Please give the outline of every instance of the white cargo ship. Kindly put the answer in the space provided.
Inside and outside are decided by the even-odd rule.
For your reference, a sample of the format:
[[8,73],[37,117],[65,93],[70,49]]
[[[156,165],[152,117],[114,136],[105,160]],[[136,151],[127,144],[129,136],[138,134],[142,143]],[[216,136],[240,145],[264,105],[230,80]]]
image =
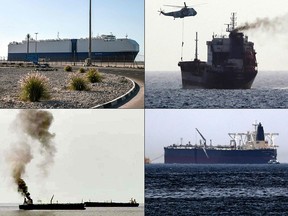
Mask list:
[[[21,42],[11,42],[8,46],[8,61],[33,61],[40,58],[49,61],[83,61],[88,58],[88,54],[89,38],[81,39],[66,39],[44,40],[36,40],[30,39],[28,44],[28,39]],[[121,38],[117,39],[114,35],[110,34],[111,35],[103,35],[96,37],[92,38],[91,59],[95,61],[118,61],[129,62],[134,61],[139,51],[139,44],[134,40],[126,38]]]

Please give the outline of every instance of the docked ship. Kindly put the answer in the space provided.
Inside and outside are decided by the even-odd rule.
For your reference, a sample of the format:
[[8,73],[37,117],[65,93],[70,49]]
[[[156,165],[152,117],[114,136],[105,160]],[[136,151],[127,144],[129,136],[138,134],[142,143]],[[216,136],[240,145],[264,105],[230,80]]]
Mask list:
[[180,61],[177,65],[181,67],[182,84],[183,88],[196,88],[219,89],[250,89],[258,72],[257,68],[256,53],[253,42],[249,41],[247,36],[246,36],[236,28],[236,20],[235,13],[232,13],[231,23],[229,24],[226,30],[229,34],[229,37],[223,36],[217,36],[213,35],[212,41],[206,41],[208,52],[207,62],[198,59],[198,36],[196,32],[196,46],[195,59],[192,61]]
[[130,202],[125,203],[121,202],[111,202],[113,201],[109,202],[84,202],[85,206],[88,207],[137,207],[139,206],[139,202],[138,204],[135,199],[131,199]]
[[278,146],[274,144],[274,137],[280,135],[277,133],[264,133],[263,127],[260,122],[259,124],[252,124],[256,127],[254,131],[249,131],[246,133],[228,133],[231,139],[229,145],[220,145],[214,146],[211,141],[210,145],[207,145],[205,137],[201,134],[199,130],[196,128],[202,139],[200,144],[191,145],[190,141],[188,144],[182,144],[178,145],[174,144],[166,147],[164,147],[164,163],[168,164],[177,163],[188,164],[186,163],[199,164],[266,164],[273,160],[277,160],[277,148]]
[[[83,39],[65,39],[45,40],[41,40],[27,39],[20,42],[11,42],[8,46],[8,61],[36,61],[39,59],[43,59],[47,61],[83,61],[88,58],[88,54],[89,38]],[[109,35],[103,35],[96,37],[92,37],[91,57],[92,61],[107,61],[112,62],[116,61],[127,62],[133,62],[135,59],[139,51],[139,44],[134,40],[127,38],[117,38],[111,34]]]

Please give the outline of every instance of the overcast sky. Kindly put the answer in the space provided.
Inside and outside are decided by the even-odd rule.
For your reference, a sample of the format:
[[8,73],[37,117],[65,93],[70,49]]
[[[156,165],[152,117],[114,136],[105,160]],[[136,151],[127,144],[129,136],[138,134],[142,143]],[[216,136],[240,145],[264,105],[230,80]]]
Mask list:
[[282,26],[275,27],[275,32],[264,30],[246,32],[250,40],[254,42],[258,60],[259,70],[287,70],[288,66],[287,58],[288,54],[288,4],[287,0],[279,0],[275,1],[269,0],[211,0],[190,0],[185,2],[188,6],[193,4],[208,3],[204,5],[200,5],[195,7],[198,14],[194,17],[189,17],[182,19],[174,19],[171,17],[161,15],[157,12],[160,8],[168,12],[178,9],[165,6],[163,5],[183,5],[184,1],[174,0],[145,0],[145,57],[147,71],[181,71],[177,65],[181,57],[182,29],[184,19],[184,33],[183,39],[184,43],[183,54],[183,60],[189,60],[194,59],[195,53],[195,32],[198,31],[199,43],[199,59],[207,61],[207,50],[206,41],[211,40],[213,33],[220,35],[225,33],[226,28],[225,24],[230,22],[231,13],[236,11],[238,20],[237,21],[238,25],[247,22],[252,22],[259,18],[267,18],[272,19],[276,17],[280,17],[279,22]]
[[183,138],[183,144],[187,144],[190,140],[191,144],[199,143],[200,138],[195,129],[196,127],[201,132],[209,144],[211,138],[213,145],[229,145],[230,141],[229,133],[237,133],[241,132],[245,133],[255,129],[252,125],[256,121],[262,123],[265,133],[280,133],[275,139],[275,143],[279,145],[278,152],[278,160],[282,163],[288,163],[288,148],[287,144],[288,136],[287,129],[288,131],[288,110],[280,109],[276,110],[264,109],[209,109],[182,109],[160,110],[146,109],[145,114],[145,156],[150,158],[152,160],[158,157],[161,157],[157,160],[153,161],[155,163],[164,163],[164,147],[174,144],[179,144],[181,143],[180,139]]
[[[30,0],[24,3],[22,0],[0,0],[1,5],[0,12],[0,24],[1,28],[0,39],[0,57],[8,56],[8,44],[13,41],[19,42],[25,39],[26,35],[30,33],[31,37],[35,38],[35,33],[38,32],[38,39],[56,39],[59,31],[59,38],[87,38],[89,33],[89,0],[41,0]],[[139,55],[144,59],[144,0],[107,0],[103,1],[99,0],[92,0],[92,31],[94,36],[113,33],[116,37],[121,38],[127,37],[137,41],[140,46],[140,51]]]
[[[45,180],[37,165],[41,158],[35,149],[35,156],[27,167],[26,173],[24,177],[34,202],[41,200],[48,203],[54,193],[54,201],[65,202],[78,202],[91,200],[92,201],[117,201],[128,202],[132,196],[140,203],[144,202],[144,110],[51,110],[54,116],[54,121],[51,126],[50,131],[56,134],[54,141],[57,149],[54,165],[50,168],[49,174]],[[23,202],[23,198],[17,193],[17,189],[12,180],[10,173],[9,165],[5,159],[11,148],[12,144],[19,141],[19,137],[12,125],[13,122],[19,110],[0,110],[0,129],[1,133],[0,140],[0,203],[19,203]]]

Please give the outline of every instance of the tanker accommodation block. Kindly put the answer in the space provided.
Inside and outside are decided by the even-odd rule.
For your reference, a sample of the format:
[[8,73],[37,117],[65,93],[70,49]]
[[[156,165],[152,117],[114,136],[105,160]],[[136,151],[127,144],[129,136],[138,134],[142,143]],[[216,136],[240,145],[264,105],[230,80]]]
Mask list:
[[[27,40],[20,42],[13,42],[8,45],[8,61],[33,61],[39,58],[44,59],[47,61],[84,61],[88,56],[88,49],[89,39],[88,38],[84,39],[71,39],[39,40],[30,40],[28,45]],[[92,47],[91,56],[92,60],[97,61],[108,61],[133,62],[135,59],[139,51],[139,44],[134,40],[126,38],[116,39],[115,35],[102,35],[92,39]]]

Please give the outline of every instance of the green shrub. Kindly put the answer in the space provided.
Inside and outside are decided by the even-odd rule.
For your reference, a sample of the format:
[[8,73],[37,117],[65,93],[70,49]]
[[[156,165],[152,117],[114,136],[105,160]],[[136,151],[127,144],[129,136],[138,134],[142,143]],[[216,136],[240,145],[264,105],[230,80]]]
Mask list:
[[86,72],[85,68],[81,68],[83,67],[79,68],[78,72],[79,70],[79,73],[85,73]]
[[103,77],[99,72],[97,69],[93,68],[88,71],[86,76],[87,78],[91,83],[100,82],[102,81]]
[[25,101],[29,101],[34,102],[38,101],[41,99],[49,99],[50,97],[48,90],[49,88],[49,80],[46,76],[39,74],[41,73],[35,72],[37,73],[29,73],[25,76],[23,77],[19,80],[20,88],[20,98]]
[[70,78],[69,85],[70,89],[74,90],[83,91],[89,90],[88,85],[87,87],[87,82],[84,77],[83,77],[79,74],[74,74],[70,76]]
[[73,71],[72,70],[72,66],[68,65],[64,67],[64,71],[69,72]]

